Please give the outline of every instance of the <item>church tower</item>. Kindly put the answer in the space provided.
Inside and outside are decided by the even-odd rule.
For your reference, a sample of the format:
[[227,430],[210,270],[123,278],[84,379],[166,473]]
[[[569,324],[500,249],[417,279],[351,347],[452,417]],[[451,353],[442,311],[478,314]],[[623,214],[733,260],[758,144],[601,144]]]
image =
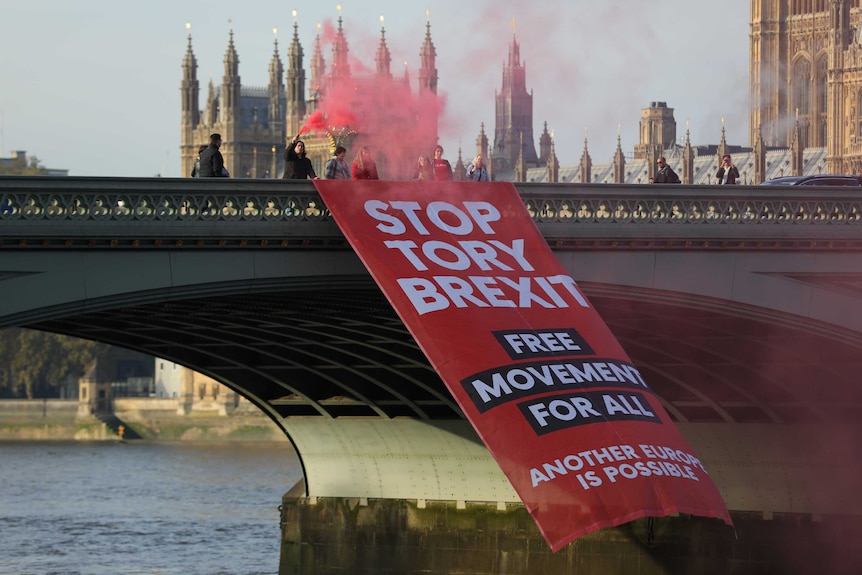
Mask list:
[[525,63],[520,62],[520,48],[514,33],[509,50],[508,62],[503,69],[502,91],[495,94],[496,113],[494,141],[492,156],[496,170],[513,170],[521,157],[523,163],[529,166],[538,166],[538,158],[534,144],[532,124],[533,116],[533,96],[526,88],[526,74]]

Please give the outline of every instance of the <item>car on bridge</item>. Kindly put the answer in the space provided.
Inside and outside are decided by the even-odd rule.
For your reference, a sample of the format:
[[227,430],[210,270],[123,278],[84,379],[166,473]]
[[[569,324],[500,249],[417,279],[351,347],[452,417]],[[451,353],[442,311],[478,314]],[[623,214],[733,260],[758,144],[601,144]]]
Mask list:
[[780,177],[761,182],[761,186],[768,185],[821,186],[858,186],[862,184],[859,177],[851,175],[845,175],[815,174],[817,175],[799,176],[788,176]]

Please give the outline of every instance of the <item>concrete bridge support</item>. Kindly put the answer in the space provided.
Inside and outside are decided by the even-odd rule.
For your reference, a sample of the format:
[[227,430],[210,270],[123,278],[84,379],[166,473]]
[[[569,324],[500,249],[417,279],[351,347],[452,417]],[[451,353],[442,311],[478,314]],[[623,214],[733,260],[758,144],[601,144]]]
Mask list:
[[733,514],[734,528],[718,520],[684,515],[640,520],[584,536],[554,555],[499,469],[466,422],[421,422],[414,420],[347,420],[288,420],[286,428],[300,454],[306,477],[282,498],[280,575],[367,573],[415,574],[527,574],[568,575],[573,573],[654,575],[680,573],[857,573],[862,567],[862,553],[855,544],[862,533],[862,505],[855,493],[861,466],[854,463],[861,428],[857,425],[831,426],[756,424],[680,424],[681,430],[703,461]]
[[309,499],[285,496],[282,512],[283,524],[279,575],[408,574],[452,575],[458,573],[473,575],[569,575],[579,573],[594,575],[662,575],[679,573],[761,575],[765,573],[805,573],[856,574],[862,562],[858,546],[851,541],[862,536],[862,523],[856,518],[833,518],[817,521],[810,516],[782,515],[765,521],[760,513],[733,512],[735,530],[719,520],[685,516],[640,519],[616,528],[601,530],[577,540],[553,555],[526,510],[517,503],[498,510],[494,505],[471,503],[460,509],[452,502],[431,502],[422,507],[407,499],[369,500],[342,498]]

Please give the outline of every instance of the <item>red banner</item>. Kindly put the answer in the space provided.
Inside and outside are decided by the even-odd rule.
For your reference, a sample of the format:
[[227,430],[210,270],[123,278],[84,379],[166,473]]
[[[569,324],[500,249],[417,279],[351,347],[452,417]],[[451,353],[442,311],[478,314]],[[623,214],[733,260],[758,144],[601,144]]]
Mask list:
[[681,513],[720,518],[732,524],[725,504],[707,473],[621,346],[551,250],[531,219],[514,186],[508,183],[366,181],[315,181],[316,187],[340,227],[504,472],[554,551],[590,532],[643,517]]

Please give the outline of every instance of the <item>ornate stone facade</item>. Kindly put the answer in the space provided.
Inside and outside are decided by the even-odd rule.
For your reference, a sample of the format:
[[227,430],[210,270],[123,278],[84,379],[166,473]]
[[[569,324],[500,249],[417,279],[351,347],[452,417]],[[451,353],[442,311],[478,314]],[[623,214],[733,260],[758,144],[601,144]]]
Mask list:
[[[298,35],[298,24],[294,23],[292,40],[287,52],[288,66],[285,72],[276,38],[268,70],[269,82],[266,87],[243,86],[239,73],[239,59],[231,30],[224,60],[224,74],[219,88],[210,80],[205,106],[200,108],[200,88],[197,76],[197,60],[192,47],[192,37],[189,33],[187,50],[182,63],[183,77],[181,84],[181,174],[189,177],[200,145],[209,143],[209,134],[220,133],[224,141],[221,150],[227,168],[232,177],[247,178],[280,178],[283,172],[285,144],[298,133],[325,98],[327,90],[349,79],[358,85],[392,78],[389,68],[391,59],[383,30],[376,56],[376,72],[374,76],[359,78],[351,75],[342,20],[339,16],[335,38],[332,44],[332,65],[327,69],[318,33],[310,63],[310,85],[307,91],[304,54]],[[418,92],[437,92],[436,52],[432,42],[429,22],[420,52],[421,64],[418,74]],[[323,176],[326,161],[331,157],[335,144],[332,137],[320,134],[303,134],[306,152],[319,176]],[[432,136],[436,141],[436,117]]]
[[859,0],[751,0],[750,62],[750,115],[749,138],[753,146],[761,133],[764,146],[789,148],[795,144],[804,148],[827,148],[826,171],[834,173],[857,173],[862,167],[862,11]]

